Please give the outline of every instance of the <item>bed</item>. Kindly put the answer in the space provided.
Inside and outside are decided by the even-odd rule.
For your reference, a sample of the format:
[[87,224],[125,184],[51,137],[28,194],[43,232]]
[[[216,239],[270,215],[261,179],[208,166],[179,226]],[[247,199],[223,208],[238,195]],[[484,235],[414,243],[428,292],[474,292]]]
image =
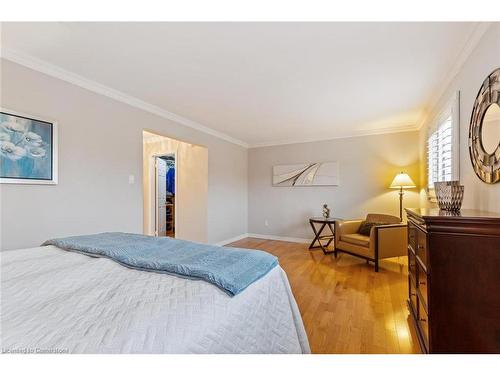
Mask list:
[[4,352],[17,353],[35,352],[66,353],[309,353],[310,351],[302,320],[285,273],[278,265],[262,278],[254,282],[241,293],[232,297],[215,286],[202,280],[192,280],[171,275],[131,269],[105,258],[97,258],[60,249],[54,245],[34,248],[1,252],[1,347]]

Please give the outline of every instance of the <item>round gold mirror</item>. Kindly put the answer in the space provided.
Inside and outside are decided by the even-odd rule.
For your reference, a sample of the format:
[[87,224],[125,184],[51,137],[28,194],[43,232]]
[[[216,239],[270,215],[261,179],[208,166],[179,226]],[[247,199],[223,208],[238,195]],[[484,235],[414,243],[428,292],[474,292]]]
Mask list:
[[486,78],[481,87],[475,101],[469,129],[469,151],[473,168],[477,176],[483,181],[487,183],[493,184],[500,181],[500,68],[498,68]]
[[481,131],[481,140],[483,147],[484,151],[489,154],[493,154],[500,145],[500,107],[497,103],[493,103],[488,107],[486,111],[482,122]]

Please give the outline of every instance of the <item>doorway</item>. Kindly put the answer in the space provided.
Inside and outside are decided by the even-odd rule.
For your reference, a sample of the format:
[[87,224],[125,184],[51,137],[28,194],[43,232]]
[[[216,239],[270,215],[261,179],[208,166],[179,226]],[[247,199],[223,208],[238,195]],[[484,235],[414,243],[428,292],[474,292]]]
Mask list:
[[143,234],[154,236],[169,236],[185,240],[206,243],[208,236],[208,151],[206,147],[185,142],[148,131],[143,131]]
[[175,238],[175,213],[176,201],[175,197],[176,185],[175,173],[176,165],[175,167],[176,154],[170,154],[154,157],[155,173],[155,236],[161,237],[166,236]]

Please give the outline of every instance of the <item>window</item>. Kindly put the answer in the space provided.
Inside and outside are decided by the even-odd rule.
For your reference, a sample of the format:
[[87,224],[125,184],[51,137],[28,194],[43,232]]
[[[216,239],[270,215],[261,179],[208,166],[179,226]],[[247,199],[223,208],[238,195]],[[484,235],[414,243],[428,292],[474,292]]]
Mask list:
[[428,190],[433,194],[434,186],[434,182],[458,180],[459,176],[459,96],[458,91],[445,107],[441,114],[436,117],[429,128],[427,140],[427,172]]

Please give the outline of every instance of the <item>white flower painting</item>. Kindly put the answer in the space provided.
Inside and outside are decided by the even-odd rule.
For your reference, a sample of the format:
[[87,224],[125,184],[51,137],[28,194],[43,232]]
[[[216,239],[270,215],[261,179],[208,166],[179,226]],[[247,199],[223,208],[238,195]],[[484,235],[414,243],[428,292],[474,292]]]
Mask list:
[[325,162],[321,163],[310,163],[287,165],[278,165],[273,167],[273,186],[334,186],[339,184],[339,175],[338,162]]
[[2,110],[0,113],[0,182],[5,183],[55,183],[54,152],[55,128],[55,124],[22,116]]

